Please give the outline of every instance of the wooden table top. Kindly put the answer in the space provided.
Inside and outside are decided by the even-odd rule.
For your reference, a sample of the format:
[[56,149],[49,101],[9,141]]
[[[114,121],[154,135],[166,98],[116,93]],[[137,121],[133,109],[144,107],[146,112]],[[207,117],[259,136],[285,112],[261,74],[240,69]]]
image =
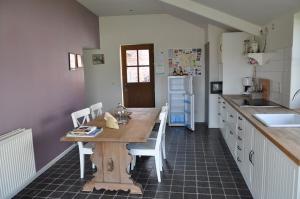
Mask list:
[[106,122],[103,117],[99,117],[86,124],[88,125],[95,126],[103,128],[103,132],[95,137],[89,138],[83,137],[85,138],[75,137],[62,137],[60,141],[72,142],[76,142],[80,141],[85,142],[120,142],[124,143],[141,142],[146,142],[151,133],[160,112],[160,109],[156,108],[129,108],[128,111],[132,112],[130,121],[125,125],[120,125],[120,129],[113,129],[105,127]]
[[242,115],[261,133],[270,141],[280,149],[284,153],[294,162],[300,167],[300,128],[274,128],[268,127],[263,124],[256,119],[252,114],[266,114],[271,113],[269,114],[282,113],[296,113],[300,110],[294,110],[288,109],[284,107],[269,107],[265,108],[259,107],[240,107],[235,104],[232,100],[233,99],[241,98],[241,96],[224,95],[223,98]]

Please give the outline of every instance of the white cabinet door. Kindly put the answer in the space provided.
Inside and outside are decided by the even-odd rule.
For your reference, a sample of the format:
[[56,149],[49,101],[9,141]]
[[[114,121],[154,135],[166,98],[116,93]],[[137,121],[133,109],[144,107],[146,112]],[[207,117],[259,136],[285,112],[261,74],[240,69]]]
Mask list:
[[252,163],[252,187],[250,190],[252,194],[255,199],[264,199],[263,196],[263,190],[264,168],[265,148],[265,139],[263,135],[255,129],[254,128],[253,137],[253,148],[249,158],[251,163]]
[[265,191],[264,192],[264,199],[296,199],[297,182],[296,179],[298,179],[298,166],[293,162],[284,154],[273,144],[267,140],[266,143],[266,148],[265,169],[266,173],[265,174],[264,187]]
[[244,136],[244,164],[241,170],[242,173],[246,183],[247,184],[249,189],[251,189],[251,182],[252,184],[251,173],[252,164],[250,161],[249,157],[252,150],[253,142],[253,133],[254,127],[247,121],[245,121]]

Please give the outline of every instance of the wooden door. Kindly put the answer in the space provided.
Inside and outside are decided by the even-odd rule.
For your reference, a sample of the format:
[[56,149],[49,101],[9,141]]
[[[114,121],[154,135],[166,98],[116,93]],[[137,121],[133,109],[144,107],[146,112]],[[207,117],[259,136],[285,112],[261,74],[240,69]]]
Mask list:
[[153,44],[142,44],[140,45],[127,45],[121,47],[122,67],[123,94],[124,105],[127,107],[155,107],[154,77],[154,48]]

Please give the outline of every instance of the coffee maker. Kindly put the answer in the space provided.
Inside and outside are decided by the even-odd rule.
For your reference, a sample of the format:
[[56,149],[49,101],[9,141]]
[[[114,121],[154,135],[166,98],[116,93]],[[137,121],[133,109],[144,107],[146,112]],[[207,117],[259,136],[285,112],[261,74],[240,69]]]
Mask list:
[[243,91],[243,95],[251,95],[251,93],[253,90],[253,78],[251,77],[245,77],[242,79]]

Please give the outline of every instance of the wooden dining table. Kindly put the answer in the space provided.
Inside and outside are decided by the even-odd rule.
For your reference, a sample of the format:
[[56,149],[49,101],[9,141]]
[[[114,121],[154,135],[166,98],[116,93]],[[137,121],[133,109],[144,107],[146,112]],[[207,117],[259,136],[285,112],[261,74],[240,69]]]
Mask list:
[[127,144],[131,143],[146,142],[150,135],[160,112],[160,109],[154,108],[129,108],[128,111],[132,112],[131,117],[127,124],[121,125],[119,129],[115,129],[107,128],[103,116],[98,117],[86,124],[103,128],[103,132],[94,137],[62,137],[60,141],[67,142],[91,142],[95,143],[95,147],[91,156],[91,160],[97,166],[97,170],[94,174],[94,178],[87,182],[83,187],[83,191],[91,192],[94,188],[97,190],[101,189],[112,190],[119,190],[130,191],[131,194],[142,194],[142,186],[133,180],[127,170],[132,158],[127,148]]

